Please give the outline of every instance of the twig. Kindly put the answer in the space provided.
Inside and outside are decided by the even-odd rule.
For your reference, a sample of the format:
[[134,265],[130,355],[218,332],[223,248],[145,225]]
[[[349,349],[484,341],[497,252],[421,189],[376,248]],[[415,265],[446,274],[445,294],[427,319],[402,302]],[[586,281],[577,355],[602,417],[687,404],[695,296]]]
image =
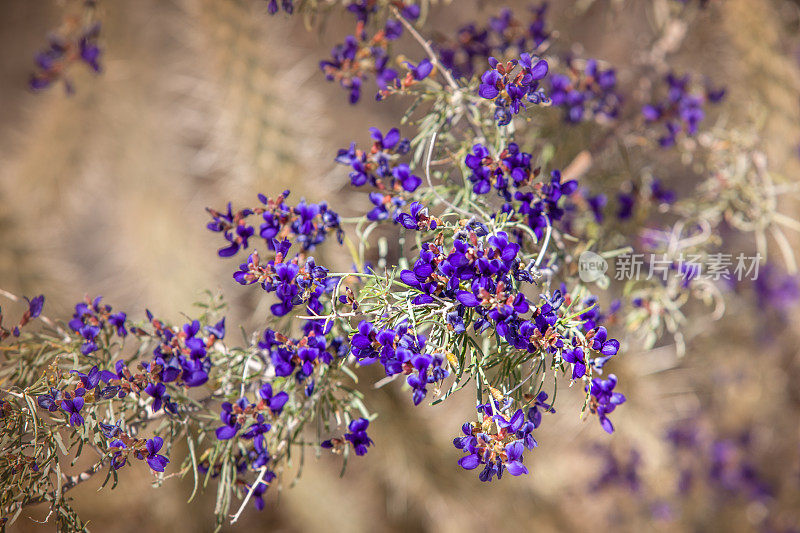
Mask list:
[[548,246],[552,231],[552,227],[549,218],[545,215],[545,220],[547,224],[547,227],[544,241],[534,264],[534,267],[538,268],[543,258]]
[[443,203],[463,215],[469,216],[473,216],[473,214],[456,206],[444,198],[433,186],[430,171],[430,164],[434,149],[436,137],[438,132],[434,131],[432,135],[426,160],[425,173],[428,186],[437,198]]
[[[51,494],[53,498],[52,500],[47,500],[44,496],[26,501],[22,504],[22,508],[50,501],[51,501],[55,504],[56,500],[62,498],[65,493],[93,477],[104,465],[108,457],[105,457],[88,469],[78,474],[70,476],[66,476],[66,482],[61,486],[60,491],[55,491]],[[57,498],[57,492],[60,492]]]
[[460,89],[460,87],[449,71],[442,67],[435,52],[430,45],[405,17],[402,15],[396,7],[392,6],[391,9],[394,14],[414,38],[423,48],[427,54],[432,64],[441,72],[448,84],[456,91]]
[[243,512],[247,504],[252,496],[254,492],[256,487],[262,482],[267,470],[267,466],[263,466],[260,470],[259,475],[251,486],[239,509],[238,510],[235,515],[232,515],[231,524],[236,523]]

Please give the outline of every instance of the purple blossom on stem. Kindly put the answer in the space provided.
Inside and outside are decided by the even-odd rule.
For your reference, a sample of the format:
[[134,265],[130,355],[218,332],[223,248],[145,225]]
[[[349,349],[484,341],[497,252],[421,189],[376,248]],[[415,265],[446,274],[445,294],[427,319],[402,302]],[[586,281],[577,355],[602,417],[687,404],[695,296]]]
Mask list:
[[482,74],[478,93],[482,98],[496,102],[496,115],[499,127],[508,124],[512,116],[520,113],[520,109],[526,109],[526,103],[547,105],[551,101],[539,87],[539,82],[546,77],[549,67],[547,61],[523,52],[519,59],[503,63],[491,56],[488,61],[491,68]]
[[601,425],[606,432],[613,433],[614,427],[607,415],[614,411],[616,407],[626,401],[625,395],[613,391],[617,384],[617,378],[614,374],[610,374],[608,379],[605,380],[597,378],[592,379],[591,384],[586,387],[591,396],[589,407],[592,413],[597,414]]
[[345,439],[352,445],[356,455],[361,456],[366,454],[369,446],[373,444],[373,442],[367,434],[367,429],[369,425],[369,421],[365,418],[360,418],[351,421],[348,427],[349,431],[344,434]]
[[147,455],[146,460],[151,469],[157,472],[163,472],[170,460],[166,456],[158,454],[163,445],[163,439],[157,436],[148,440],[146,444]]

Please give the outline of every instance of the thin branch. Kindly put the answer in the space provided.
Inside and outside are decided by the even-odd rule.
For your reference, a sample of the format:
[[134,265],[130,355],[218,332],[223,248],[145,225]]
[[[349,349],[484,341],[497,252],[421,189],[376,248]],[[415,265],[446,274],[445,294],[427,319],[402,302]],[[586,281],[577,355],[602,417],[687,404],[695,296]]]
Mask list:
[[444,198],[433,186],[430,171],[430,164],[435,146],[436,137],[438,132],[434,131],[432,135],[426,160],[425,173],[428,186],[434,194],[440,201],[454,210],[466,216],[472,217],[473,214],[456,206]]
[[450,87],[457,91],[460,87],[450,72],[441,65],[435,52],[430,45],[405,17],[402,15],[396,7],[392,6],[391,9],[394,14],[419,44],[423,47],[431,62],[442,74]]
[[257,486],[262,482],[267,470],[267,466],[263,466],[260,470],[259,475],[251,486],[239,509],[238,510],[235,515],[232,515],[231,524],[236,523],[243,512],[246,506],[254,493]]

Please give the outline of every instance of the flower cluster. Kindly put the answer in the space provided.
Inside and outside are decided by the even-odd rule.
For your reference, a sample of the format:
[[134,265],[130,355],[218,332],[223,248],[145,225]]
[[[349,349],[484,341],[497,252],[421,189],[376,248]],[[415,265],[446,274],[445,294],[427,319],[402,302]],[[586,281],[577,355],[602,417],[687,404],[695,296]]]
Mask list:
[[679,473],[676,490],[677,494],[684,494],[703,482],[711,486],[722,490],[717,493],[752,501],[766,503],[775,491],[768,480],[758,468],[753,459],[753,436],[746,430],[737,435],[731,436],[715,434],[701,430],[696,419],[689,419],[677,423],[667,431],[666,440],[670,445],[673,453],[673,461]]
[[422,179],[412,173],[407,163],[400,162],[401,157],[406,155],[410,148],[409,138],[401,138],[398,128],[392,128],[384,135],[376,128],[369,128],[373,144],[369,151],[357,149],[353,142],[349,149],[340,149],[335,159],[337,163],[348,166],[352,169],[349,175],[352,185],[358,188],[368,184],[376,190],[368,195],[374,207],[367,215],[368,220],[382,220],[396,217],[399,209],[406,204],[402,194],[414,192],[421,185]]
[[48,392],[37,397],[37,403],[39,407],[52,413],[60,410],[68,417],[68,421],[71,426],[80,426],[84,424],[84,418],[81,412],[86,403],[116,397],[119,393],[120,397],[128,392],[115,383],[111,383],[106,386],[101,387],[101,383],[108,383],[109,381],[106,371],[100,371],[97,366],[93,366],[87,374],[74,370],[70,372],[79,378],[78,382],[62,390],[52,386]]
[[476,407],[482,419],[478,424],[466,423],[462,426],[463,436],[454,438],[453,445],[467,454],[457,461],[462,468],[472,470],[481,465],[485,465],[478,478],[485,483],[491,481],[495,475],[500,479],[506,470],[513,476],[529,473],[523,462],[523,454],[526,449],[531,450],[539,445],[531,433],[541,424],[542,412],[554,412],[551,405],[546,403],[548,395],[542,391],[536,398],[533,406],[528,409],[526,414],[521,408],[511,413],[511,401],[507,399],[501,402],[495,399]]
[[[613,433],[614,427],[607,415],[614,411],[617,406],[625,402],[626,398],[622,393],[614,392],[617,382],[617,377],[611,373],[607,379],[594,378],[586,388],[591,396],[589,404],[589,408],[592,413],[597,415],[601,425],[606,432]],[[605,355],[614,355],[619,347],[619,343],[613,339],[606,339],[605,328],[600,328],[593,341],[593,349],[600,351]]]
[[475,144],[472,148],[472,152],[465,157],[465,165],[472,171],[468,178],[473,185],[473,192],[480,195],[487,194],[494,187],[507,203],[513,199],[511,189],[518,189],[531,184],[532,180],[539,176],[540,168],[532,169],[531,165],[532,155],[521,151],[516,143],[510,143],[499,155],[496,160],[492,155],[489,148],[481,144]]
[[602,117],[612,119],[617,117],[621,103],[621,97],[616,91],[616,71],[612,68],[602,69],[596,59],[587,60],[582,71],[578,66],[576,61],[570,58],[566,64],[565,73],[553,73],[550,78],[550,89],[549,93],[553,106],[563,107],[565,120],[571,124]]
[[368,321],[361,321],[358,326],[358,331],[350,340],[352,353],[361,365],[368,365],[378,361],[382,364],[387,376],[402,374],[407,375],[407,384],[413,389],[412,398],[414,404],[418,406],[427,394],[427,385],[441,383],[450,373],[442,367],[444,359],[441,355],[424,353],[426,338],[413,332],[405,321],[394,328],[381,328]]
[[[426,59],[415,65],[407,61],[403,63],[408,70],[407,74],[401,79],[399,72],[390,66],[390,56],[388,49],[391,42],[400,38],[403,32],[403,23],[390,17],[382,29],[370,38],[365,29],[371,15],[378,11],[376,0],[357,0],[350,3],[347,8],[357,19],[356,29],[353,35],[348,35],[343,43],[336,45],[331,52],[331,58],[320,62],[319,66],[328,81],[336,81],[349,92],[349,100],[352,105],[359,101],[364,82],[374,75],[378,88],[377,99],[382,99],[391,93],[404,90],[429,76],[433,69],[432,63]],[[392,1],[400,16],[407,20],[417,20],[420,15],[420,6],[397,0]]]
[[[447,251],[439,244],[429,243],[421,250],[412,270],[402,270],[400,279],[418,292],[412,301],[413,305],[427,305],[437,301],[455,304],[455,308],[446,318],[456,332],[463,333],[468,325],[465,321],[467,310],[471,311],[473,329],[479,333],[493,326],[498,335],[514,348],[532,353],[542,352],[550,354],[573,366],[572,379],[581,379],[586,375],[588,366],[600,368],[619,351],[620,344],[617,340],[608,338],[607,330],[602,326],[591,330],[581,337],[562,325],[559,309],[566,300],[560,291],[540,296],[545,302],[538,307],[534,306],[519,289],[520,283],[533,281],[518,256],[520,245],[508,241],[508,235],[502,232],[481,240],[473,230],[466,235],[455,239],[451,250]],[[612,392],[617,378],[612,375],[607,381],[592,381],[591,393],[595,398],[590,407],[599,415],[601,424],[608,431],[614,431],[606,416],[625,398],[620,394]],[[359,335],[352,337],[353,347],[363,345],[373,353],[380,349],[380,339],[376,334],[374,343],[366,333],[373,331],[370,323],[362,322]],[[590,350],[600,354],[592,359],[586,357]]]
[[290,236],[302,245],[304,251],[311,249],[325,241],[328,234],[335,231],[340,245],[343,240],[343,235],[338,214],[329,209],[327,203],[311,204],[302,199],[297,206],[288,206],[285,201],[291,192],[287,190],[273,200],[262,194],[257,195],[262,206],[251,208],[245,208],[233,214],[230,202],[225,212],[220,212],[210,208],[206,208],[213,220],[206,225],[210,231],[223,234],[229,245],[218,250],[220,257],[230,257],[249,247],[249,240],[255,233],[255,227],[247,222],[251,215],[260,215],[263,221],[259,228],[259,235],[270,249],[274,249],[274,241],[280,242]]
[[503,9],[497,17],[491,17],[487,26],[480,26],[473,23],[460,27],[454,40],[438,44],[437,48],[443,66],[448,69],[457,77],[471,78],[475,73],[475,69],[482,65],[493,55],[504,55],[508,49],[515,49],[518,53],[538,49],[546,42],[550,35],[546,28],[545,18],[548,5],[544,2],[538,6],[530,7],[531,17],[527,23],[518,20],[510,9]]
[[343,43],[336,45],[331,52],[331,58],[320,62],[319,66],[328,81],[336,81],[349,92],[349,100],[352,105],[360,100],[363,83],[374,75],[379,90],[384,90],[396,86],[400,83],[398,72],[389,66],[390,56],[388,52],[389,43],[397,39],[402,35],[403,29],[402,25],[398,20],[389,19],[386,23],[385,27],[369,38],[365,30],[363,21],[359,21],[354,35],[348,35]]
[[[290,397],[285,391],[275,392],[271,383],[264,383],[258,391],[258,403],[252,404],[245,396],[233,403],[224,402],[221,407],[220,419],[223,424],[215,430],[216,439],[225,441],[237,438],[240,445],[245,441],[249,441],[248,445],[237,453],[236,468],[238,473],[243,473],[249,470],[265,470],[260,477],[261,481],[254,489],[254,504],[260,511],[264,506],[263,495],[269,484],[276,476],[275,472],[266,468],[272,459],[266,438],[267,433],[272,429],[272,424],[281,414]],[[204,465],[203,470],[207,472],[210,466]]]
[[350,444],[357,456],[364,456],[368,451],[368,447],[374,443],[367,433],[369,422],[366,418],[360,418],[351,421],[348,426],[349,431],[344,433],[344,438],[334,438],[323,441],[320,445],[322,448],[329,449],[337,453],[341,453],[346,445]]
[[77,63],[83,63],[96,73],[101,71],[100,59],[101,55],[101,50],[98,45],[98,40],[100,33],[100,24],[95,22],[85,26],[79,26],[72,22],[65,25],[65,30],[62,35],[55,35],[51,37],[47,48],[39,52],[35,57],[36,72],[31,75],[28,86],[35,91],[46,89],[58,80],[62,80],[68,93],[73,91],[72,83],[67,75],[71,66]]
[[[266,421],[265,415],[270,419],[280,415],[289,398],[288,394],[284,391],[274,393],[271,383],[265,383],[258,392],[259,400],[258,404],[251,404],[246,397],[242,397],[234,403],[224,402],[221,407],[220,419],[224,424],[216,429],[215,433],[218,440],[228,440],[237,436],[242,428],[246,430],[240,435],[245,439],[254,439],[254,444],[260,444],[263,449],[264,435],[272,428]],[[248,421],[252,421],[251,425],[245,427]]]
[[280,301],[271,306],[270,310],[274,316],[285,316],[297,305],[305,305],[309,311],[318,314],[322,312],[323,306],[319,299],[324,294],[333,290],[334,285],[338,282],[338,278],[328,278],[328,269],[316,265],[313,257],[307,258],[301,268],[299,255],[287,261],[286,256],[291,244],[287,239],[279,243],[275,240],[272,247],[276,252],[275,257],[263,265],[257,251],[252,252],[248,257],[246,262],[241,264],[238,271],[233,274],[233,278],[242,285],[259,283],[264,291],[270,293],[274,292]]
[[657,140],[662,147],[674,146],[680,133],[690,137],[695,135],[698,131],[699,125],[705,117],[704,105],[708,102],[717,103],[721,101],[726,93],[724,89],[707,89],[702,92],[691,90],[690,82],[691,78],[689,74],[678,76],[674,73],[670,73],[664,78],[667,85],[667,96],[663,101],[645,105],[642,109],[642,113],[647,123],[659,123],[664,125],[666,133]]
[[[207,326],[202,330],[198,321],[194,320],[185,324],[180,328],[167,326],[147,311],[147,317],[154,329],[153,338],[159,342],[153,351],[153,359],[148,363],[142,363],[142,368],[156,377],[156,384],[151,384],[150,390],[145,390],[157,401],[164,392],[163,383],[175,382],[188,387],[197,387],[207,382],[212,364],[209,351],[214,344],[225,337],[225,318],[221,320],[213,326]],[[154,402],[154,410],[157,410]]]
[[[303,336],[299,339],[291,339],[268,328],[264,332],[258,345],[260,349],[267,351],[275,371],[275,376],[284,377],[295,375],[296,379],[301,382],[313,375],[315,368],[321,364],[329,365],[333,360],[344,357],[349,349],[342,337],[327,338],[333,323],[320,320],[307,320],[302,327]],[[305,391],[307,395],[313,394],[313,380]]]
[[132,455],[135,459],[144,460],[154,472],[163,472],[170,461],[166,456],[159,454],[164,444],[164,440],[158,436],[148,439],[143,439],[132,437],[122,431],[118,425],[105,424],[101,423],[102,432],[106,438],[111,439],[108,445],[111,456],[111,465],[116,470],[124,466]]
[[[138,364],[139,373],[132,373],[123,360],[117,360],[113,371],[99,369],[94,365],[85,373],[76,370],[70,371],[80,379],[72,388],[63,390],[51,386],[48,393],[38,396],[38,406],[51,412],[61,410],[68,416],[70,425],[76,426],[85,424],[82,412],[85,403],[116,398],[124,398],[130,394],[140,397],[145,394],[152,398],[151,411],[155,413],[163,408],[167,413],[176,414],[179,408],[168,393],[167,385],[173,382],[187,387],[197,387],[207,382],[212,364],[208,351],[215,342],[225,337],[224,319],[213,326],[207,326],[203,335],[198,321],[193,321],[180,328],[170,328],[154,318],[148,310],[147,316],[154,329],[154,333],[149,333],[138,327],[132,329],[139,336],[151,337],[157,341],[151,361],[143,361]],[[108,315],[111,309],[107,306],[100,307],[98,298],[91,304],[79,304],[74,321],[89,316],[90,323],[98,320],[97,316]],[[127,333],[124,318],[114,327]],[[90,310],[85,313],[79,314],[84,305]],[[93,327],[103,328],[99,325]]]
[[510,143],[495,159],[488,148],[481,144],[474,145],[472,151],[465,157],[465,164],[471,172],[468,178],[473,185],[473,193],[481,195],[486,194],[494,188],[505,201],[500,212],[513,216],[518,215],[524,218],[537,237],[541,237],[546,227],[561,219],[565,211],[559,204],[562,198],[570,196],[576,190],[578,185],[574,179],[561,183],[561,173],[557,170],[551,171],[551,179],[549,184],[534,181],[540,175],[540,168],[532,168],[532,155],[522,151],[516,143]]
[[513,60],[503,63],[491,56],[488,61],[491,68],[482,74],[478,93],[482,98],[496,102],[495,117],[499,126],[508,125],[515,114],[519,114],[521,109],[526,109],[526,103],[547,105],[551,102],[548,97],[539,86],[539,82],[547,75],[549,68],[548,62],[524,51],[518,60]]
[[84,302],[76,304],[73,317],[68,324],[71,329],[79,334],[84,340],[80,352],[85,355],[92,353],[98,349],[96,341],[99,334],[109,326],[121,338],[127,337],[128,332],[125,326],[127,315],[123,312],[112,314],[111,306],[99,303],[103,297],[99,296],[92,300],[87,297]]
[[44,304],[44,295],[40,295],[31,299],[25,299],[28,303],[28,309],[25,310],[18,323],[10,330],[3,327],[3,316],[1,307],[0,309],[0,342],[12,335],[15,337],[19,337],[21,328],[27,325],[31,320],[39,317],[42,312]]

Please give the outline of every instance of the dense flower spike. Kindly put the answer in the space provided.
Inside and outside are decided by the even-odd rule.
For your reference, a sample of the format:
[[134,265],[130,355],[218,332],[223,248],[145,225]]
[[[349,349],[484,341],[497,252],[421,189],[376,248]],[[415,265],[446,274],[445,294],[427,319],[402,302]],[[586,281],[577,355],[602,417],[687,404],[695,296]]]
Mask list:
[[291,193],[287,190],[273,200],[262,194],[257,195],[262,205],[254,208],[245,208],[233,214],[230,202],[225,213],[206,208],[213,220],[206,225],[210,231],[221,233],[229,244],[218,251],[220,257],[230,257],[249,247],[249,240],[256,232],[255,227],[248,222],[251,216],[260,216],[262,220],[258,234],[266,243],[269,248],[275,250],[274,241],[281,242],[290,237],[300,243],[304,251],[310,250],[325,241],[329,233],[335,232],[338,242],[342,243],[343,235],[338,214],[329,209],[327,203],[311,204],[302,199],[298,205],[293,207],[286,204],[286,199]]
[[425,353],[425,338],[409,330],[408,324],[404,323],[394,328],[379,328],[367,321],[362,321],[358,327],[358,331],[351,339],[352,353],[361,365],[368,365],[378,361],[382,364],[387,376],[402,374],[407,375],[407,383],[413,389],[412,400],[416,406],[427,396],[427,385],[441,383],[449,374],[442,366],[444,359],[441,355]]
[[690,75],[679,76],[674,73],[670,73],[664,78],[667,85],[667,96],[663,101],[645,105],[641,110],[646,122],[663,124],[667,132],[657,140],[662,147],[668,147],[676,144],[678,135],[682,133],[689,137],[693,136],[698,132],[700,123],[705,117],[704,105],[708,102],[717,103],[721,101],[725,94],[725,89],[708,89],[702,92],[692,90],[690,85],[691,79]]
[[520,113],[528,103],[546,105],[550,104],[550,99],[539,86],[539,82],[548,74],[549,66],[547,61],[525,52],[520,55],[520,59],[502,63],[492,56],[488,61],[491,68],[482,74],[478,93],[482,98],[496,102],[495,117],[499,126],[509,124],[513,116]]
[[397,128],[390,129],[385,135],[379,130],[373,127],[369,131],[374,143],[368,151],[357,149],[356,144],[352,143],[349,149],[340,149],[335,159],[337,163],[346,165],[352,168],[350,175],[351,184],[356,187],[370,185],[379,191],[389,193],[414,192],[422,182],[421,178],[412,174],[407,163],[398,161],[409,152],[410,144],[409,138],[402,138]]
[[[142,364],[142,368],[157,382],[170,383],[174,382],[187,387],[197,387],[207,383],[212,363],[208,352],[216,342],[223,339],[225,334],[224,318],[213,327],[201,329],[199,321],[195,320],[185,324],[180,328],[167,326],[148,311],[148,318],[154,330],[153,337],[157,344],[153,351],[152,362]],[[146,392],[154,398],[153,411],[158,410],[155,404],[162,405],[168,410],[173,412],[175,408],[168,395],[164,396],[164,390],[156,383],[149,391],[145,388]],[[117,372],[119,379],[128,380],[125,367],[117,362]]]
[[342,337],[330,335],[332,324],[319,320],[307,320],[303,325],[302,330],[304,335],[299,339],[291,339],[270,329],[265,330],[258,347],[268,353],[277,376],[284,377],[295,375],[296,379],[301,382],[313,375],[315,369],[320,365],[329,365],[333,361],[346,355],[348,347]]
[[551,74],[549,95],[553,105],[564,109],[564,117],[567,122],[576,123],[597,118],[604,119],[615,119],[618,115],[622,98],[616,91],[616,70],[612,68],[602,69],[596,59],[588,59],[582,69],[576,60],[569,58],[562,71]]

